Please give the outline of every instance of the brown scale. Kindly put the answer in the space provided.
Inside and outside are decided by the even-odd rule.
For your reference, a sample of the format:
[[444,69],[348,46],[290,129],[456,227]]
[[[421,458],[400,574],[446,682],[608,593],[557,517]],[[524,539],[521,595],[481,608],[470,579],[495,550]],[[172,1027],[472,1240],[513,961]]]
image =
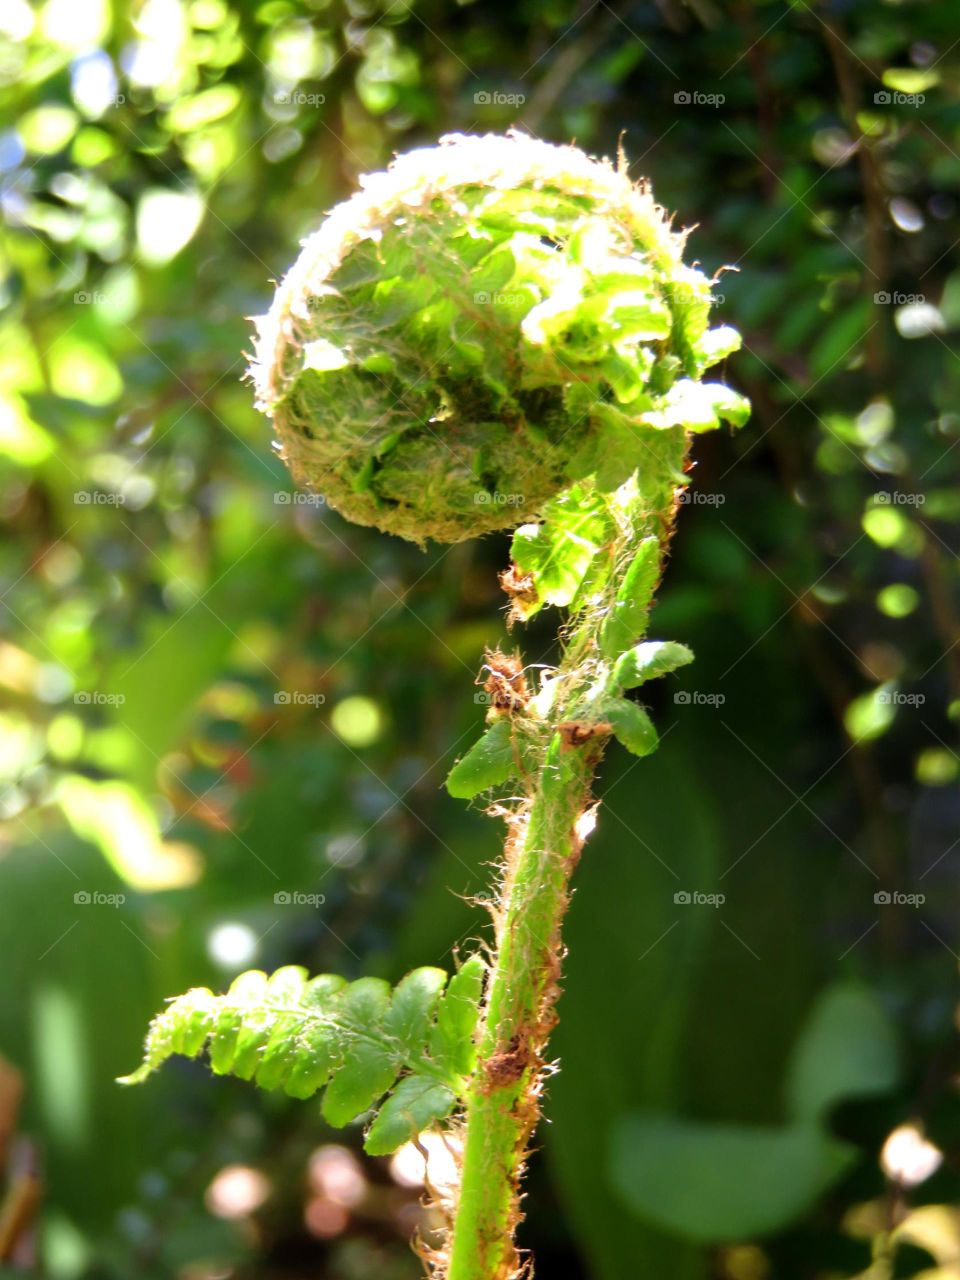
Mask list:
[[510,566],[499,574],[500,585],[510,601],[507,617],[508,630],[512,628],[515,622],[525,620],[529,608],[536,604],[539,598],[533,575],[522,572],[516,564],[511,562]]
[[517,1032],[503,1049],[494,1053],[483,1062],[482,1067],[484,1086],[487,1091],[507,1087],[520,1079],[535,1059],[532,1049],[529,1045],[523,1046],[521,1032]]
[[494,709],[512,714],[525,708],[530,696],[521,660],[518,654],[505,654],[498,649],[488,650],[484,651],[486,660],[476,684],[482,683]]
[[502,589],[512,600],[527,604],[536,603],[538,596],[533,575],[528,573],[523,573],[515,563],[511,562],[510,566],[499,574],[499,581]]
[[612,725],[606,721],[589,722],[581,721],[571,721],[560,724],[558,728],[564,747],[571,748],[579,747],[600,737],[608,735],[612,730]]

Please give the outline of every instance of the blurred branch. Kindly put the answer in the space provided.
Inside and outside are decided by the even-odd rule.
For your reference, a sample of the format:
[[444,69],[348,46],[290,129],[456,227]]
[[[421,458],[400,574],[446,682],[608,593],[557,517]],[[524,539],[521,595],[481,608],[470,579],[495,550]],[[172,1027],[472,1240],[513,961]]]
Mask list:
[[[862,130],[859,123],[859,76],[853,64],[853,55],[845,36],[833,19],[817,15],[824,30],[839,89],[843,119],[857,151],[866,218],[867,254],[868,275],[864,278],[864,290],[869,304],[873,303],[874,294],[885,289],[889,276],[889,254],[887,236],[886,202],[880,165],[873,142]],[[869,372],[879,382],[886,372],[882,326],[876,325],[869,330],[866,339],[866,362]]]
[[763,165],[761,180],[766,197],[771,200],[780,184],[779,169],[780,151],[776,144],[775,135],[776,121],[773,92],[768,73],[768,51],[764,35],[756,35],[755,10],[749,0],[739,0],[735,10],[735,15],[744,32],[744,39],[747,44],[746,56],[754,82],[757,102],[757,119],[759,152]]
[[582,69],[599,50],[620,21],[617,9],[603,5],[601,15],[593,25],[586,27],[577,39],[566,43],[540,81],[525,110],[519,112],[517,124],[535,134],[539,132],[544,119],[553,108],[569,85]]
[[31,1265],[34,1261],[31,1230],[41,1198],[41,1185],[35,1170],[35,1158],[32,1145],[25,1140],[14,1141],[13,1137],[23,1092],[22,1076],[18,1071],[0,1058],[0,1166],[7,1174],[7,1191],[0,1205],[0,1262],[16,1261]]

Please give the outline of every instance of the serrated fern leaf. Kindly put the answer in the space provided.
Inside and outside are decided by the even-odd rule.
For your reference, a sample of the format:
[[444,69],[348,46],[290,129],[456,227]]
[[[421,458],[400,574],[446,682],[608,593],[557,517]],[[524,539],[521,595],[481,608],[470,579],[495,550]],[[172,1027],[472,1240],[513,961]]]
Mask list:
[[423,1129],[447,1117],[462,1097],[475,1063],[474,1037],[485,966],[480,956],[472,956],[448,982],[446,972],[429,966],[412,971],[393,989],[381,979],[366,977],[350,983],[332,974],[310,979],[303,968],[288,965],[270,976],[257,970],[242,974],[222,996],[200,987],[176,998],[152,1021],[146,1040],[143,1065],[121,1083],[140,1083],[173,1055],[195,1057],[206,1048],[213,1072],[232,1075],[304,1099],[324,1090],[322,1113],[329,1123],[338,1128],[361,1116],[388,1095],[367,1135],[366,1146],[374,1154],[388,1154]]

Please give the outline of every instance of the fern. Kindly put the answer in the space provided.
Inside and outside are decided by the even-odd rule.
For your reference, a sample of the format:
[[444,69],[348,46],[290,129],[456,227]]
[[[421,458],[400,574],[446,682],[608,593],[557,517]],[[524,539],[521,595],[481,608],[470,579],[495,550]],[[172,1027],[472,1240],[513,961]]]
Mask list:
[[270,975],[253,970],[240,975],[223,996],[198,987],[174,999],[149,1025],[142,1066],[120,1083],[140,1083],[173,1055],[196,1057],[206,1047],[211,1068],[305,1100],[323,1089],[322,1115],[333,1127],[342,1127],[370,1110],[387,1095],[365,1136],[365,1149],[372,1155],[388,1154],[423,1130],[447,1117],[462,1099],[475,1062],[474,1036],[485,966],[480,956],[471,956],[451,979],[439,968],[421,967],[406,975],[394,989],[381,979],[366,977],[350,983],[332,974],[309,979],[303,967],[287,966]]

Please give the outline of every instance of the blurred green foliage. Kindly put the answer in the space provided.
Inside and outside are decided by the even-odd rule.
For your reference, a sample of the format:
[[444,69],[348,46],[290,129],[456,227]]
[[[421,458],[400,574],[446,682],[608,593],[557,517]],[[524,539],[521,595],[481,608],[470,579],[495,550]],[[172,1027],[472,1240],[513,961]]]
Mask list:
[[[483,720],[472,695],[483,645],[504,638],[496,570],[505,564],[506,538],[420,553],[296,499],[241,378],[250,322],[322,213],[392,153],[449,131],[521,128],[611,155],[618,146],[692,233],[691,253],[720,278],[721,312],[746,335],[728,375],[755,405],[749,429],[704,439],[652,633],[690,644],[697,660],[649,695],[664,749],[648,762],[614,752],[602,780],[601,822],[579,869],[542,1151],[534,1161],[524,1231],[543,1277],[823,1280],[960,1276],[960,1128],[953,1029],[958,906],[960,392],[960,47],[951,0],[638,0],[626,4],[264,0],[7,0],[0,11],[0,160],[3,216],[0,346],[1,813],[0,1052],[24,1077],[16,1138],[4,1143],[10,1187],[41,1169],[41,1229],[8,1264],[56,1277],[413,1277],[417,1189],[337,1146],[317,1113],[182,1068],[131,1094],[112,1082],[136,1064],[143,1025],[165,996],[203,982],[219,988],[251,964],[398,976],[417,964],[449,965],[452,948],[488,927],[474,902],[497,851],[497,826],[444,794],[439,783]],[[800,1124],[845,1157],[826,1177],[768,1145]],[[528,662],[552,658],[550,610],[522,638]],[[777,1212],[741,1215],[754,1176]],[[853,999],[838,1028],[823,1012]],[[0,1089],[1,1133],[15,1108]]]

